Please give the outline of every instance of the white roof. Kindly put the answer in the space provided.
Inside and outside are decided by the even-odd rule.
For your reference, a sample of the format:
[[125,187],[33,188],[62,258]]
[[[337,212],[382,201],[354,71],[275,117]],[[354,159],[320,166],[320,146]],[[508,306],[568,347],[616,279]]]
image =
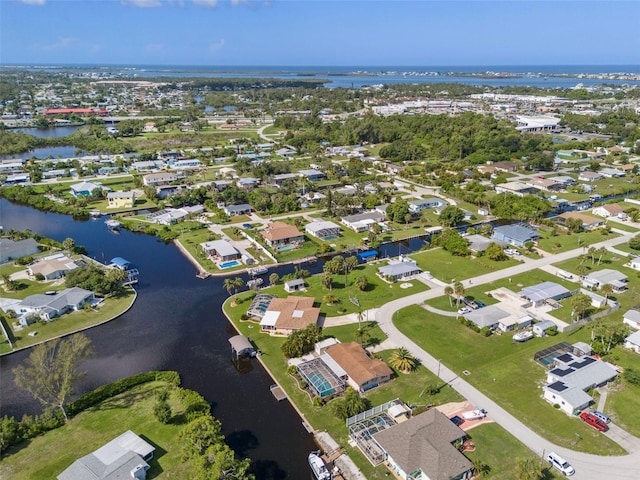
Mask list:
[[273,327],[276,325],[280,312],[276,311],[266,311],[263,318],[261,319],[260,324],[260,325],[264,327],[265,326]]
[[225,240],[217,240],[213,241],[206,242],[199,244],[207,251],[214,250],[221,256],[225,256],[237,254],[238,250],[234,248],[231,244]]
[[323,362],[339,377],[346,377],[347,375],[346,371],[328,354],[324,353],[320,357]]
[[640,330],[636,331],[627,337],[625,340],[631,344],[640,346]]

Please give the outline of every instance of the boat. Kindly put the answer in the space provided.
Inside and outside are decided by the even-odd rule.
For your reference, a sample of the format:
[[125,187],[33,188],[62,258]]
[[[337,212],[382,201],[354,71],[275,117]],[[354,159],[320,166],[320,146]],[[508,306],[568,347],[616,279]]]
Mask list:
[[105,223],[110,230],[117,230],[120,228],[121,224],[118,220],[112,219],[108,219],[110,220],[106,220]]
[[512,337],[514,342],[525,342],[531,339],[534,335],[532,331],[526,330],[528,331],[524,331],[517,333]]
[[89,214],[92,219],[96,219],[102,216],[102,212],[101,212],[98,210],[91,210],[89,213]]
[[332,476],[326,465],[320,456],[318,451],[316,452],[311,452],[308,457],[308,462],[314,475],[317,480],[331,480]]
[[247,287],[250,288],[258,287],[262,285],[263,283],[263,279],[261,278],[254,278],[256,279],[249,280],[247,283]]
[[268,272],[268,267],[264,266],[258,266],[248,270],[249,275],[253,277],[265,274]]

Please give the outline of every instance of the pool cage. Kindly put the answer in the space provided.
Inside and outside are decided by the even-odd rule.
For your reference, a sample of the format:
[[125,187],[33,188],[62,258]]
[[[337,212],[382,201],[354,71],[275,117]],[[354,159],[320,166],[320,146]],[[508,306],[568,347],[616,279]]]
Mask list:
[[332,371],[327,364],[323,362],[320,358],[316,358],[301,364],[297,366],[297,371],[319,397],[323,398],[344,392],[346,388],[345,382]]
[[257,294],[254,298],[247,312],[248,317],[258,318],[262,319],[273,298],[277,298],[277,295],[261,294]]
[[349,427],[349,435],[354,440],[358,447],[375,467],[384,461],[386,457],[386,453],[373,437],[377,433],[397,424],[398,423],[385,412],[382,412],[362,420],[354,424]]
[[534,360],[538,363],[546,368],[548,368],[553,364],[555,359],[560,356],[566,353],[571,352],[575,349],[573,346],[566,342],[562,342],[539,351],[534,354]]

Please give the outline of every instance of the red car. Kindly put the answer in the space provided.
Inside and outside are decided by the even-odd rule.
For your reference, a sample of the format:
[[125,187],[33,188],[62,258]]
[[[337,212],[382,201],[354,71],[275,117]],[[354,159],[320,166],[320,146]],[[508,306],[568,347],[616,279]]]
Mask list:
[[606,432],[609,428],[607,424],[594,415],[586,412],[581,412],[580,417],[583,421],[602,432]]

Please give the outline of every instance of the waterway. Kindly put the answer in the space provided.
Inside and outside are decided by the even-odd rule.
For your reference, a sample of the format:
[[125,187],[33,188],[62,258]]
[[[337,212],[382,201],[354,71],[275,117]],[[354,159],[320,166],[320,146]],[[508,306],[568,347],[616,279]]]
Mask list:
[[[102,221],[77,221],[67,216],[37,211],[31,208],[12,204],[3,199],[0,203],[0,223],[6,229],[29,229],[60,241],[67,237],[73,237],[77,244],[86,246],[89,255],[101,261],[121,256],[135,263],[141,271],[138,300],[128,313],[104,325],[85,332],[95,346],[96,355],[81,366],[88,373],[78,389],[80,393],[117,379],[148,370],[175,370],[180,372],[184,387],[199,391],[212,405],[212,413],[221,420],[228,443],[241,455],[250,457],[258,479],[293,479],[310,478],[306,459],[308,452],[315,448],[311,435],[303,427],[300,418],[288,402],[277,402],[268,390],[272,381],[256,360],[252,360],[252,369],[247,373],[240,374],[231,362],[230,346],[226,340],[236,333],[221,312],[221,304],[228,296],[220,278],[197,279],[195,269],[172,244],[167,245],[152,237],[123,231],[118,235],[110,233]],[[0,415],[18,415],[39,412],[39,406],[23,391],[15,387],[11,370],[25,359],[29,352],[20,352],[0,358]],[[293,269],[284,267],[278,271],[281,275]]]
[[28,134],[40,138],[55,138],[62,137],[73,134],[81,127],[79,126],[69,126],[67,127],[43,128],[18,128],[10,130],[11,132],[22,133]]

